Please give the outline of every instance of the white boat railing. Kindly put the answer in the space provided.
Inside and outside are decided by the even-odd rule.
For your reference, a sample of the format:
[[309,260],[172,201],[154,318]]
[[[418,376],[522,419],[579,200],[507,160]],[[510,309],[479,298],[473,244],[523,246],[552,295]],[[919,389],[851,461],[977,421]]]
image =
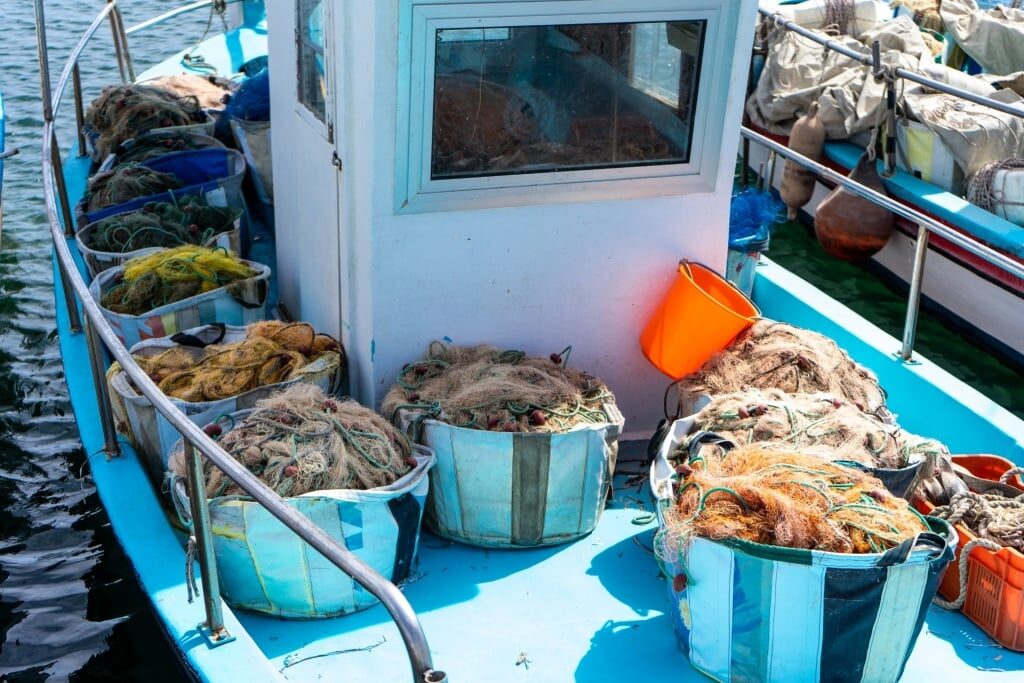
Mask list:
[[[224,627],[202,465],[203,456],[222,471],[244,491],[301,538],[381,601],[392,617],[404,641],[416,683],[442,683],[448,679],[443,672],[434,669],[427,640],[414,610],[399,589],[291,506],[232,457],[174,406],[137,364],[107,322],[79,272],[67,240],[74,229],[55,126],[56,117],[69,81],[73,82],[79,155],[86,154],[81,128],[84,122],[79,67],[80,56],[104,21],[110,21],[121,76],[126,82],[134,79],[126,32],[117,0],[108,0],[70,53],[55,88],[51,89],[47,48],[44,0],[34,0],[43,112],[42,161],[45,208],[59,268],[62,290],[73,334],[85,334],[99,407],[107,457],[118,457],[120,453],[105,376],[104,347],[142,393],[182,436],[188,469],[188,486],[193,522],[193,531],[201,573],[206,621],[202,629],[211,647],[234,640]],[[174,10],[133,29],[149,28],[182,13]],[[189,11],[213,4],[208,1],[189,5]]]
[[[934,233],[1004,271],[1024,280],[1024,263],[936,220],[925,214],[862,185],[744,126],[742,133],[745,145],[750,141],[758,143],[775,153],[815,171],[818,175],[884,207],[893,213],[916,223],[919,227],[915,242],[915,249],[901,347],[896,354],[905,361],[912,362],[923,285],[924,271],[930,235]],[[935,91],[954,96],[1011,115],[1024,118],[1024,107],[977,94],[900,67],[882,63],[878,41],[873,44],[870,56],[804,27],[768,9],[758,8],[763,21],[795,33],[824,47],[871,67],[874,78],[886,81],[888,118],[884,148],[886,174],[891,174],[895,167],[895,82],[897,78],[912,81]]]

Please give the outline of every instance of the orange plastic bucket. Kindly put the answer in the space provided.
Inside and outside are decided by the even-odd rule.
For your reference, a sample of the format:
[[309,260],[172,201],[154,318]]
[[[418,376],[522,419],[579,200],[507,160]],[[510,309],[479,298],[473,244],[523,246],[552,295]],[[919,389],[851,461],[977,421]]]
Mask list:
[[681,261],[676,280],[640,336],[642,352],[652,364],[671,378],[678,380],[697,370],[715,354],[723,349],[741,332],[749,327],[760,314],[755,305],[740,291],[717,273],[699,264]]

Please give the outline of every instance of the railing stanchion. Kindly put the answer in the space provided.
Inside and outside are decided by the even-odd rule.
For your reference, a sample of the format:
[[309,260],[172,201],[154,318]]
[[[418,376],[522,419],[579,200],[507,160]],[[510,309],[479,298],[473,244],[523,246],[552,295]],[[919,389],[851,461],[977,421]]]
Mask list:
[[212,534],[203,468],[202,456],[186,437],[183,441],[188,480],[188,491],[192,518],[193,536],[189,543],[194,542],[195,551],[198,555],[201,575],[203,598],[207,621],[204,626],[205,634],[213,644],[229,641],[230,636],[224,625],[218,577],[216,568]]
[[111,15],[111,17],[115,25],[115,29],[119,36],[119,41],[124,61],[128,82],[134,82],[136,77],[135,73],[122,13],[119,7],[115,7]]
[[72,75],[76,122],[76,127],[78,150],[78,156],[86,156],[86,147],[84,131],[84,113],[83,96],[81,84],[79,63],[76,59],[73,66]]
[[104,366],[103,346],[99,336],[92,323],[87,319],[85,323],[85,330],[90,363],[99,411],[104,440],[104,450],[109,457],[116,457],[120,455],[120,447],[118,442]]
[[[120,39],[121,35],[118,26],[116,15],[117,12],[116,7],[109,13],[108,18],[110,23],[115,54],[117,61],[122,83],[129,83],[128,74]],[[109,4],[116,0],[107,0]]]
[[57,143],[56,134],[54,131],[51,144],[51,161],[53,168],[53,179],[56,186],[64,229],[64,234],[69,237],[73,235],[75,231],[75,227],[67,192],[66,181],[63,170],[62,161],[60,157],[59,145]]
[[43,113],[44,121],[48,123],[53,120],[52,97],[49,68],[44,9],[43,0],[34,0],[35,25],[37,38],[37,47],[39,66]]
[[72,332],[77,333],[82,332],[82,325],[81,318],[75,297],[71,287],[67,273],[62,260],[58,258],[59,275],[61,280],[61,287],[69,319],[69,326]]
[[908,302],[903,334],[902,345],[898,355],[905,361],[910,361],[913,355],[923,284],[924,271],[928,247],[930,232],[927,227],[919,224],[915,248],[915,253],[908,297]]

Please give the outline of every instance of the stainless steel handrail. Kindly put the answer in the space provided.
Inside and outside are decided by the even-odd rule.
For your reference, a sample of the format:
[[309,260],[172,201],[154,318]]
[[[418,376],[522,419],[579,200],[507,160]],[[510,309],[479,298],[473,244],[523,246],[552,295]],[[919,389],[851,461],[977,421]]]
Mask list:
[[[998,101],[930,78],[895,65],[891,70],[895,76],[914,82],[940,92],[951,95],[1012,115],[1024,118],[1024,107]],[[779,14],[763,8],[758,8],[759,13],[774,24],[796,33],[831,50],[869,66],[874,65],[871,54],[861,53],[791,21]]]
[[923,213],[861,184],[747,127],[742,127],[741,132],[742,137],[758,144],[813,171],[823,178],[842,186],[848,190],[877,204],[897,215],[917,223],[919,227],[918,242],[910,287],[907,317],[904,328],[903,344],[898,354],[905,360],[911,360],[916,333],[916,326],[923,280],[923,269],[926,250],[921,245],[927,246],[928,233],[933,232],[966,251],[1020,278],[1024,278],[1024,264],[982,243],[967,236]]
[[[135,362],[106,320],[78,270],[62,229],[54,184],[63,182],[57,179],[54,159],[60,159],[56,144],[55,121],[68,81],[75,69],[83,51],[104,19],[117,8],[118,0],[110,0],[99,13],[70,54],[54,91],[50,91],[43,0],[35,0],[36,23],[44,117],[42,153],[43,185],[45,208],[56,255],[62,268],[62,283],[65,288],[70,284],[69,314],[78,315],[75,297],[79,300],[89,326],[138,389],[177,430],[185,442],[198,450],[263,507],[336,566],[351,576],[379,600],[390,613],[404,641],[412,665],[415,682],[442,683],[447,679],[442,672],[434,670],[430,651],[419,620],[401,591],[287,503],[271,489],[230,456],[174,406]],[[105,385],[105,379],[94,370],[93,380],[98,386]],[[210,588],[204,580],[204,589]],[[90,344],[90,357],[94,347]]]
[[172,18],[209,5],[213,4],[213,0],[198,0],[188,5],[187,5],[170,10],[160,15],[143,21],[135,25],[125,29],[124,33],[129,36],[152,26],[157,25]]

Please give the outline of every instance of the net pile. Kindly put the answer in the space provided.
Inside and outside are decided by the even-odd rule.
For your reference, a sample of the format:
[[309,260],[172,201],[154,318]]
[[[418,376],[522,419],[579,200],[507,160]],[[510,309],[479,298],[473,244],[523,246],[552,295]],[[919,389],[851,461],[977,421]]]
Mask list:
[[[300,383],[258,402],[255,409],[219,437],[219,445],[240,463],[282,496],[298,496],[309,492],[340,489],[364,490],[392,484],[411,470],[416,464],[407,437],[380,416],[352,400],[334,399],[313,385]],[[204,460],[207,498],[246,495],[222,471]],[[169,465],[172,472],[183,478],[186,474],[183,451],[179,450],[172,455]],[[218,432],[208,426],[207,431]]]
[[236,396],[256,388],[293,379],[303,368],[329,354],[337,357],[336,365],[340,366],[341,345],[329,335],[319,334],[307,323],[289,323],[278,321],[265,321],[250,325],[244,340],[237,342],[211,345],[201,349],[185,346],[175,346],[152,356],[134,355],[135,360],[166,395],[190,402],[214,401]]
[[1024,552],[1024,495],[1013,498],[1006,497],[997,492],[982,493],[964,492],[955,494],[948,505],[936,508],[931,514],[936,517],[948,520],[951,524],[962,524],[967,527],[977,536],[994,542],[1005,547],[1011,547]]
[[84,235],[84,242],[89,248],[103,252],[124,253],[150,247],[172,247],[190,244],[204,244],[214,236],[234,229],[236,220],[240,217],[242,211],[232,208],[210,206],[203,196],[191,196],[175,202],[159,202],[147,204],[140,210],[113,216],[100,221]]
[[940,12],[940,8],[941,0],[895,0],[891,3],[894,9],[901,6],[905,7],[913,13],[913,21],[919,26],[925,29],[939,33],[943,32],[944,28]]
[[971,177],[968,187],[967,200],[991,213],[995,213],[1001,205],[1020,205],[1024,198],[1005,198],[1003,191],[996,188],[996,175],[1003,171],[1024,171],[1024,158],[1009,158],[986,164]]
[[776,388],[790,394],[813,393],[830,393],[866,412],[877,412],[885,406],[885,395],[874,374],[856,363],[832,340],[818,333],[771,320],[759,320],[739,336],[724,350],[710,359],[696,372],[680,381],[677,385],[684,410],[699,394],[717,395],[737,392],[749,388],[769,389]]
[[146,135],[136,139],[130,144],[124,145],[118,148],[116,168],[126,164],[139,163],[168,154],[205,148],[211,144],[191,134],[162,134],[160,135]]
[[135,199],[158,194],[183,187],[184,183],[173,174],[160,172],[135,164],[126,164],[112,170],[98,173],[90,178],[85,198],[87,211],[93,211],[112,206],[116,206]]
[[569,349],[545,359],[528,357],[521,351],[500,351],[492,346],[450,347],[434,341],[430,346],[426,359],[403,367],[396,384],[385,397],[381,411],[396,421],[399,409],[406,408],[422,411],[455,426],[494,431],[562,432],[584,423],[595,424],[613,422],[609,409],[614,403],[614,396],[604,383],[584,372],[566,367],[562,357]]
[[928,529],[922,517],[903,500],[890,495],[879,480],[858,471],[824,462],[812,456],[794,452],[767,451],[755,446],[732,450],[727,456],[697,462],[680,485],[675,504],[665,510],[666,531],[660,551],[666,557],[678,556],[688,538],[696,536],[712,540],[740,539],[766,545],[844,553],[871,553],[884,551]]
[[160,87],[135,84],[107,87],[91,104],[85,114],[86,125],[99,135],[94,147],[103,159],[122,143],[152,129],[189,125],[204,122],[207,118],[195,96],[179,96]]
[[101,305],[110,311],[130,315],[140,315],[156,308],[231,284],[236,281],[253,277],[258,274],[244,262],[226,250],[186,245],[126,260],[119,280],[101,295]]
[[768,449],[795,449],[827,460],[853,462],[872,468],[900,468],[949,452],[941,443],[906,432],[833,396],[821,394],[788,395],[778,390],[750,391],[717,396],[695,416],[695,429],[714,432],[739,445],[755,444]]

